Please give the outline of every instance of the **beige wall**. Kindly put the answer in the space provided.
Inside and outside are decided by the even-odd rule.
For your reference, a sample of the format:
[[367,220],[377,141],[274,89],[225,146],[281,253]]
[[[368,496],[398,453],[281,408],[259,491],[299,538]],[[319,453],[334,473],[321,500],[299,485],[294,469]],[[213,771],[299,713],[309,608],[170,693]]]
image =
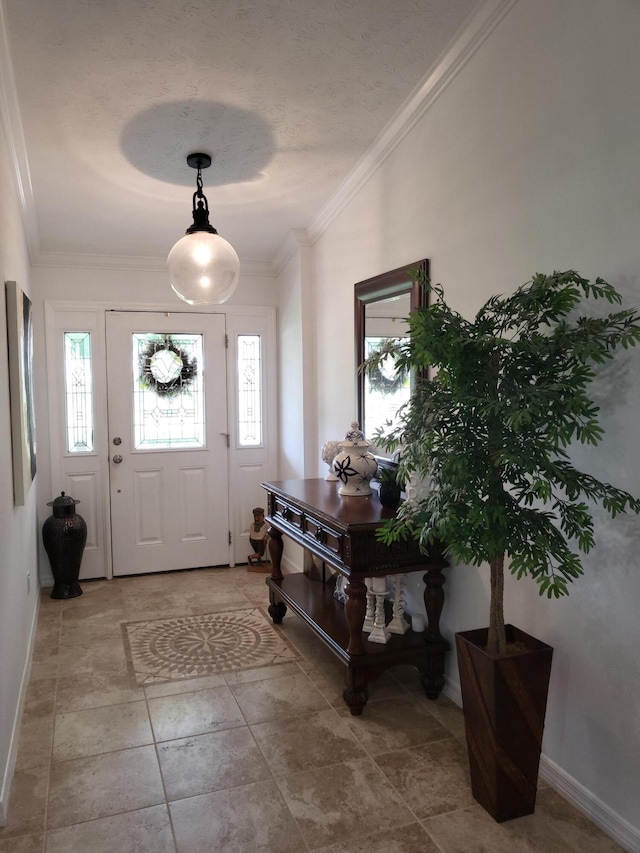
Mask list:
[[[14,507],[8,376],[6,308],[4,281],[16,281],[27,295],[32,296],[28,263],[11,160],[2,122],[3,114],[0,110],[0,268],[2,276],[0,302],[0,446],[3,450],[0,454],[0,826],[5,822],[13,768],[16,758],[19,712],[29,674],[30,650],[37,611],[38,591],[36,500],[36,487],[38,475],[27,496],[25,506]],[[30,573],[30,592],[27,583],[27,573]]]
[[[640,36],[640,3],[624,0],[519,0],[493,33],[343,211],[331,223],[314,246],[318,444],[341,433],[353,415],[352,289],[355,282],[424,257],[430,258],[433,278],[443,284],[452,306],[470,317],[491,294],[511,291],[535,273],[574,267],[587,277],[604,276],[631,302],[640,305],[640,63],[637,46]],[[596,513],[597,550],[584,560],[585,573],[564,601],[540,600],[534,583],[508,582],[506,618],[553,645],[555,654],[544,744],[546,773],[555,773],[579,792],[584,785],[589,806],[621,826],[632,825],[640,842],[640,775],[637,770],[640,753],[640,630],[638,626],[640,521],[637,517],[609,520]],[[599,476],[640,495],[640,462],[637,452],[637,425],[640,420],[640,352],[623,353],[595,389],[607,435],[598,451],[575,450],[576,462]],[[459,566],[448,572],[444,628],[450,641],[455,631],[485,625],[489,614],[486,570]],[[458,676],[453,653],[448,662],[449,690],[458,691]]]

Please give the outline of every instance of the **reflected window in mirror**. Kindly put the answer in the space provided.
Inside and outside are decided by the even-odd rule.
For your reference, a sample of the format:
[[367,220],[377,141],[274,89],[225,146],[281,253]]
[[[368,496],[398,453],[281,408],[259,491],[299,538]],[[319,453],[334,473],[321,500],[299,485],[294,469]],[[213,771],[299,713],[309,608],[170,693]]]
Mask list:
[[[355,284],[355,338],[357,413],[358,420],[367,439],[372,441],[376,430],[381,427],[386,428],[394,423],[399,409],[410,397],[412,376],[398,375],[391,357],[385,360],[372,375],[360,370],[360,365],[389,340],[400,341],[406,339],[408,332],[407,318],[412,310],[425,304],[423,291],[418,282],[412,278],[411,271],[418,269],[428,276],[428,260],[422,260]],[[388,455],[374,444],[371,451],[378,456]]]

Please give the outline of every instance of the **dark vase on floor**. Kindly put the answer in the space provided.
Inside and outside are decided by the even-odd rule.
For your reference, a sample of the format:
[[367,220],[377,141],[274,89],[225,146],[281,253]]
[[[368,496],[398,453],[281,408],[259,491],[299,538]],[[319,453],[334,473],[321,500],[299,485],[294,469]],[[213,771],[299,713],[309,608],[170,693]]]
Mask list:
[[49,559],[54,579],[54,585],[51,597],[55,599],[69,599],[83,594],[78,578],[87,535],[87,528],[84,519],[76,513],[75,505],[80,502],[62,492],[60,496],[46,505],[53,507],[53,513],[44,523],[42,532],[44,545]]

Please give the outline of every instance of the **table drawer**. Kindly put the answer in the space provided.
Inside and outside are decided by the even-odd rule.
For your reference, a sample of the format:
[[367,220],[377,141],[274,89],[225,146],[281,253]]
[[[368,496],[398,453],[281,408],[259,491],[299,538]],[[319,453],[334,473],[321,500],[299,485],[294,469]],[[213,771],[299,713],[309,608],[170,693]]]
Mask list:
[[270,495],[270,515],[275,518],[284,531],[288,532],[304,545],[306,540],[310,549],[319,554],[323,551],[332,556],[342,559],[344,547],[343,535],[310,514],[292,505],[275,495]]

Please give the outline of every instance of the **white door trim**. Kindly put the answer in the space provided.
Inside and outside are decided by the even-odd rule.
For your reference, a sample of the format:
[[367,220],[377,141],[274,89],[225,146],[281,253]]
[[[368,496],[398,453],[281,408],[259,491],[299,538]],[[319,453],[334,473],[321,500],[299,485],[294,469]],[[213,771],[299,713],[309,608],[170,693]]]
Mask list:
[[[278,479],[278,420],[276,310],[274,306],[178,306],[164,302],[150,303],[94,302],[44,300],[45,344],[48,380],[47,388],[50,435],[49,463],[53,495],[64,489],[60,454],[55,450],[64,446],[64,408],[62,362],[56,342],[63,318],[75,314],[93,316],[94,326],[90,329],[95,335],[95,351],[100,353],[101,362],[94,375],[97,469],[100,479],[99,493],[102,504],[100,511],[103,524],[105,549],[103,574],[93,576],[109,578],[113,577],[110,535],[111,523],[109,498],[108,446],[106,405],[105,317],[108,311],[184,313],[226,314],[228,333],[252,333],[259,327],[264,335],[264,404],[265,434],[268,438],[267,459],[263,479]],[[246,560],[243,530],[247,522],[239,513],[240,497],[231,486],[242,462],[232,440],[229,462],[229,513],[233,542],[230,562]],[[230,350],[228,359],[229,419],[232,436],[236,431],[235,413],[236,409],[237,379],[233,361],[234,355]],[[78,322],[71,322],[78,328]]]

